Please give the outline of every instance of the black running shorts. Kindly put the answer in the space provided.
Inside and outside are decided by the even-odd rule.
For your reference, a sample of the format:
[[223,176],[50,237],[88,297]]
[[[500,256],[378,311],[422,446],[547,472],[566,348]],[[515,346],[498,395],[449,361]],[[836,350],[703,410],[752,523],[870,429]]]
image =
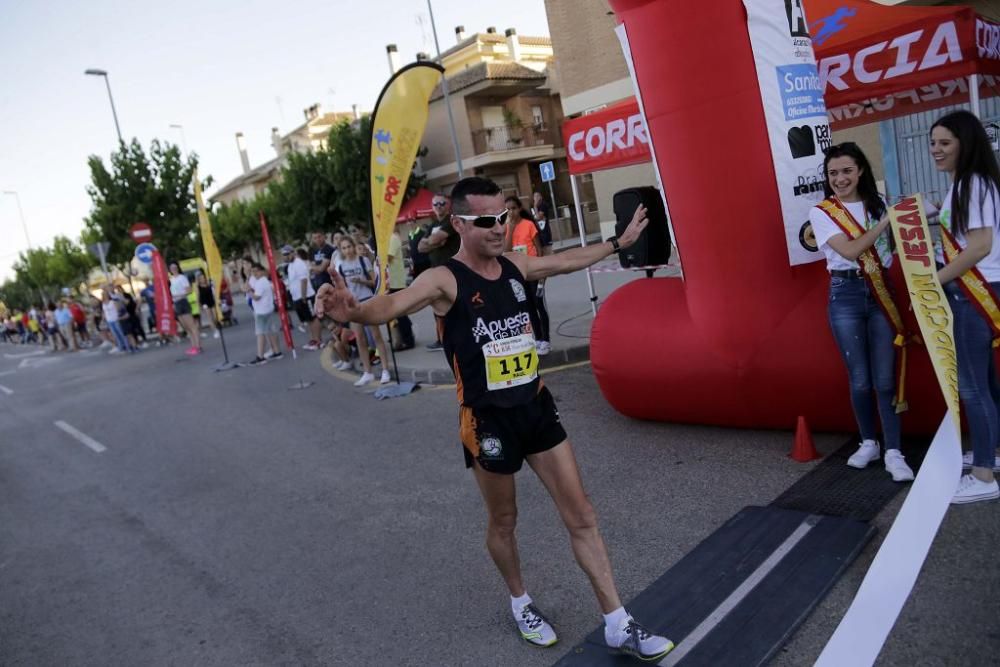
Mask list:
[[527,456],[549,450],[567,439],[567,435],[560,422],[558,411],[551,393],[543,385],[533,400],[525,405],[509,408],[486,407],[482,408],[460,407],[460,436],[462,441],[466,467],[472,467],[474,461],[487,471],[502,474],[513,474],[519,470]]

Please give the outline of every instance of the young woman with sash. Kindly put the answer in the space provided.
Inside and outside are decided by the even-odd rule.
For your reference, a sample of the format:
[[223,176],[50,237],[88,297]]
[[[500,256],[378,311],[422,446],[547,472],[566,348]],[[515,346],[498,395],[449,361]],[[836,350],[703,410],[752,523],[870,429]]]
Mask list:
[[[826,257],[830,278],[828,312],[831,329],[848,371],[851,401],[862,440],[858,449],[848,460],[848,466],[861,469],[880,458],[881,452],[877,439],[876,404],[881,422],[885,448],[885,468],[896,482],[913,481],[913,474],[900,450],[900,413],[906,409],[903,387],[907,334],[889,288],[887,271],[892,262],[892,249],[886,205],[877,190],[868,159],[855,143],[843,143],[832,147],[826,152],[824,166],[826,199],[811,210],[809,217],[818,246]],[[871,400],[874,388],[876,401]]]
[[969,111],[957,111],[943,116],[931,127],[930,150],[938,170],[949,173],[952,182],[939,213],[941,241],[937,249],[938,275],[952,308],[958,371],[958,386],[962,410],[966,417],[972,448],[963,458],[971,473],[962,476],[952,503],[961,504],[999,498],[1000,492],[993,473],[1000,468],[996,453],[997,442],[1000,437],[1000,383],[997,378],[994,351],[1000,343],[1000,244],[996,239],[1000,213],[1000,168],[982,124]]

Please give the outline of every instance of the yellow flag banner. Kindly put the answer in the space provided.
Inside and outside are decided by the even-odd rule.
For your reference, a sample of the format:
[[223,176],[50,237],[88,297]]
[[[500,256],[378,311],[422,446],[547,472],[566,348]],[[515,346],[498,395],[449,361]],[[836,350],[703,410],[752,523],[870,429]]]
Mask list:
[[901,265],[914,311],[938,381],[948,408],[958,430],[960,420],[956,354],[953,333],[953,317],[951,309],[937,276],[933,244],[921,195],[906,197],[889,209],[891,224]]
[[[432,62],[417,62],[404,67],[395,73],[383,89],[374,110],[371,123],[370,174],[371,209],[377,253],[379,258],[379,275],[386,276],[386,254],[428,117],[429,97],[443,74],[443,68]],[[380,292],[385,292],[387,280],[383,279],[380,284]]]
[[873,665],[905,602],[912,590],[940,524],[954,494],[962,468],[956,357],[953,333],[953,315],[937,276],[932,239],[921,197],[916,195],[905,198],[888,210],[897,250],[914,311],[948,409],[925,455],[919,471],[901,508],[862,582],[850,607],[815,663],[815,667],[841,667],[845,665]]
[[219,318],[220,297],[222,274],[222,260],[212,232],[210,221],[203,200],[202,191],[196,168],[193,174],[193,185],[199,222],[199,228],[208,269],[208,278],[212,287],[216,305],[216,317]]

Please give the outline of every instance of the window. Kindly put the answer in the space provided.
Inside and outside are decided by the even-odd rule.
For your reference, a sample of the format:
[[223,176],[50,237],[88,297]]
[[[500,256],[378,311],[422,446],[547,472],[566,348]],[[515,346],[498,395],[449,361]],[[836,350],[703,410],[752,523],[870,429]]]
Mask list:
[[534,104],[531,108],[532,118],[533,125],[538,129],[545,129],[544,117],[542,107]]

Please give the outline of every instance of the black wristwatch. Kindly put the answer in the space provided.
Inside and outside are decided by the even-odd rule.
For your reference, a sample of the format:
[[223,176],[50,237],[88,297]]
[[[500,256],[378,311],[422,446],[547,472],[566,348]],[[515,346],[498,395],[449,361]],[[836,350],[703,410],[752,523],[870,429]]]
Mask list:
[[613,249],[613,253],[620,253],[621,249],[617,236],[612,236],[607,239],[612,245]]

